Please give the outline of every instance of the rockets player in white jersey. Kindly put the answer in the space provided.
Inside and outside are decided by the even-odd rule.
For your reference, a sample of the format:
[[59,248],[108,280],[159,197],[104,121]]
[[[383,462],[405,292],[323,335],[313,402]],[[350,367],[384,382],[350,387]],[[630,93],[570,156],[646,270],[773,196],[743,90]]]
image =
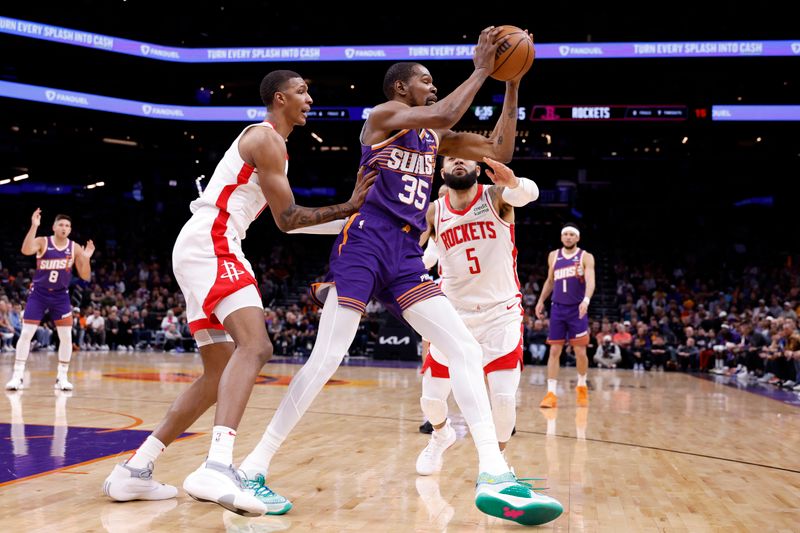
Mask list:
[[160,500],[177,496],[176,488],[152,480],[153,464],[164,448],[188,428],[213,404],[217,404],[210,448],[206,461],[184,481],[183,488],[196,500],[214,502],[234,512],[247,516],[286,513],[292,504],[264,486],[264,478],[246,479],[233,466],[232,454],[236,431],[260,369],[271,357],[273,350],[264,323],[262,302],[252,268],[242,252],[241,243],[250,224],[268,207],[277,226],[284,232],[351,216],[362,204],[376,173],[366,174],[361,169],[350,201],[339,205],[311,208],[296,205],[287,175],[288,159],[285,142],[294,127],[304,125],[312,103],[307,84],[298,73],[279,69],[267,75],[261,83],[261,97],[268,110],[265,122],[247,126],[227,150],[202,195],[189,206],[193,214],[178,236],[173,252],[173,269],[186,301],[190,329],[199,347],[205,373],[176,399],[160,424],[127,462],[116,466],[104,485],[104,492],[114,500]]
[[[428,247],[424,259],[427,268],[439,261],[440,287],[482,348],[483,356],[482,366],[487,377],[494,421],[500,449],[504,450],[514,428],[516,415],[515,399],[522,368],[522,318],[521,295],[516,269],[516,252],[514,236],[514,207],[521,207],[538,198],[538,186],[529,179],[516,177],[512,170],[503,164],[488,158],[483,159],[492,170],[486,172],[495,184],[490,186],[476,183],[481,169],[477,162],[445,156],[441,171],[447,190],[447,194],[431,204],[427,214],[429,233],[421,237],[433,239],[436,248]],[[422,410],[435,429],[428,444],[418,457],[415,470],[421,475],[429,475],[441,470],[443,452],[455,442],[456,436],[447,416],[447,400],[450,390],[447,356],[432,343],[423,365]]]

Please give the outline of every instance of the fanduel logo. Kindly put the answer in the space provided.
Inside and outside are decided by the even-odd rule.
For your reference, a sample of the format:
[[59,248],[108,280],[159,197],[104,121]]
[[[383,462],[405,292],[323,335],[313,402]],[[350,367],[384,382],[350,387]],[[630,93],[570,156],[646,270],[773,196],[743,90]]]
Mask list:
[[83,96],[78,96],[60,93],[56,91],[52,90],[46,90],[45,93],[46,99],[49,101],[53,101],[62,102],[66,104],[75,104],[79,105],[88,106],[89,102],[87,98]]
[[562,56],[575,55],[603,55],[602,48],[596,46],[594,47],[574,47],[563,45],[559,47],[559,51]]
[[161,107],[153,106],[149,104],[142,104],[142,110],[145,115],[172,116],[170,117],[183,117],[184,115],[183,110],[179,109],[165,107]]
[[258,111],[257,109],[248,109],[247,112],[247,117],[250,119],[254,119],[257,117]]
[[149,54],[150,50],[150,46],[148,45],[141,45],[140,48],[141,53],[146,56]]
[[791,48],[793,53],[796,54],[800,54],[800,42],[794,42],[796,43],[792,43]]
[[379,339],[379,344],[382,345],[388,344],[389,345],[410,345],[410,337],[406,336],[401,338],[394,336],[385,337],[381,336]]
[[348,59],[355,57],[370,58],[381,58],[386,57],[385,51],[381,49],[372,49],[360,50],[349,48],[345,50],[345,54]]
[[350,59],[350,58],[354,57],[355,53],[355,49],[351,48],[346,48],[345,50],[345,54],[346,58]]

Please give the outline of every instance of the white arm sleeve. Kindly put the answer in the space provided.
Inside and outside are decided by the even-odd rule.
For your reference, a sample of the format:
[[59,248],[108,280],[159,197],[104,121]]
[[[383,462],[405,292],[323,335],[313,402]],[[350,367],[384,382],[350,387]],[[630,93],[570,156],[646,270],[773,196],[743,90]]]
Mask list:
[[439,259],[439,255],[438,248],[433,240],[434,239],[429,239],[424,252],[423,257],[423,262],[426,269],[430,269],[432,267],[437,263]]
[[286,232],[290,234],[326,234],[335,235],[341,232],[345,224],[347,219],[340,219],[320,224],[294,229]]
[[516,207],[521,207],[535,200],[539,197],[539,190],[537,185],[530,179],[520,177],[518,186],[513,189],[506,187],[503,189],[502,196],[503,200],[510,205]]

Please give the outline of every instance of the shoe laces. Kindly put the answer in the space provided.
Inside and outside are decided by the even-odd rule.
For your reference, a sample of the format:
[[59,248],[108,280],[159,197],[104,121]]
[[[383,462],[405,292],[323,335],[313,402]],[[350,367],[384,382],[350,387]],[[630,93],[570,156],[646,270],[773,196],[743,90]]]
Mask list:
[[533,491],[537,492],[541,492],[549,489],[549,487],[535,487],[533,483],[528,482],[534,482],[547,481],[547,478],[517,478],[515,477],[517,483]]
[[276,494],[265,484],[265,480],[263,476],[259,474],[255,479],[248,479],[247,481],[251,489],[253,489],[256,496],[268,496]]

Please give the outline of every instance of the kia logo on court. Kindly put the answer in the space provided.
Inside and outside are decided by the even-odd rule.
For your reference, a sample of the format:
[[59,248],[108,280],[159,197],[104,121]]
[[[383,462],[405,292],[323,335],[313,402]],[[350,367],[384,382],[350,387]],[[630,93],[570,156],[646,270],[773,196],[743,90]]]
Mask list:
[[800,42],[793,42],[791,46],[792,52],[795,54],[800,54]]
[[149,54],[150,50],[150,46],[148,45],[141,45],[140,48],[141,53],[146,56]]
[[45,93],[45,95],[48,101],[53,101],[56,97],[56,92],[52,90],[47,90]]
[[391,336],[386,337],[382,336],[379,339],[379,345],[406,345],[410,344],[410,337],[408,336],[403,337]]
[[145,115],[149,115],[152,111],[152,106],[148,104],[144,104],[143,106],[142,104],[142,110]]
[[355,53],[355,49],[351,48],[346,48],[345,51],[345,55],[347,59],[353,58]]

